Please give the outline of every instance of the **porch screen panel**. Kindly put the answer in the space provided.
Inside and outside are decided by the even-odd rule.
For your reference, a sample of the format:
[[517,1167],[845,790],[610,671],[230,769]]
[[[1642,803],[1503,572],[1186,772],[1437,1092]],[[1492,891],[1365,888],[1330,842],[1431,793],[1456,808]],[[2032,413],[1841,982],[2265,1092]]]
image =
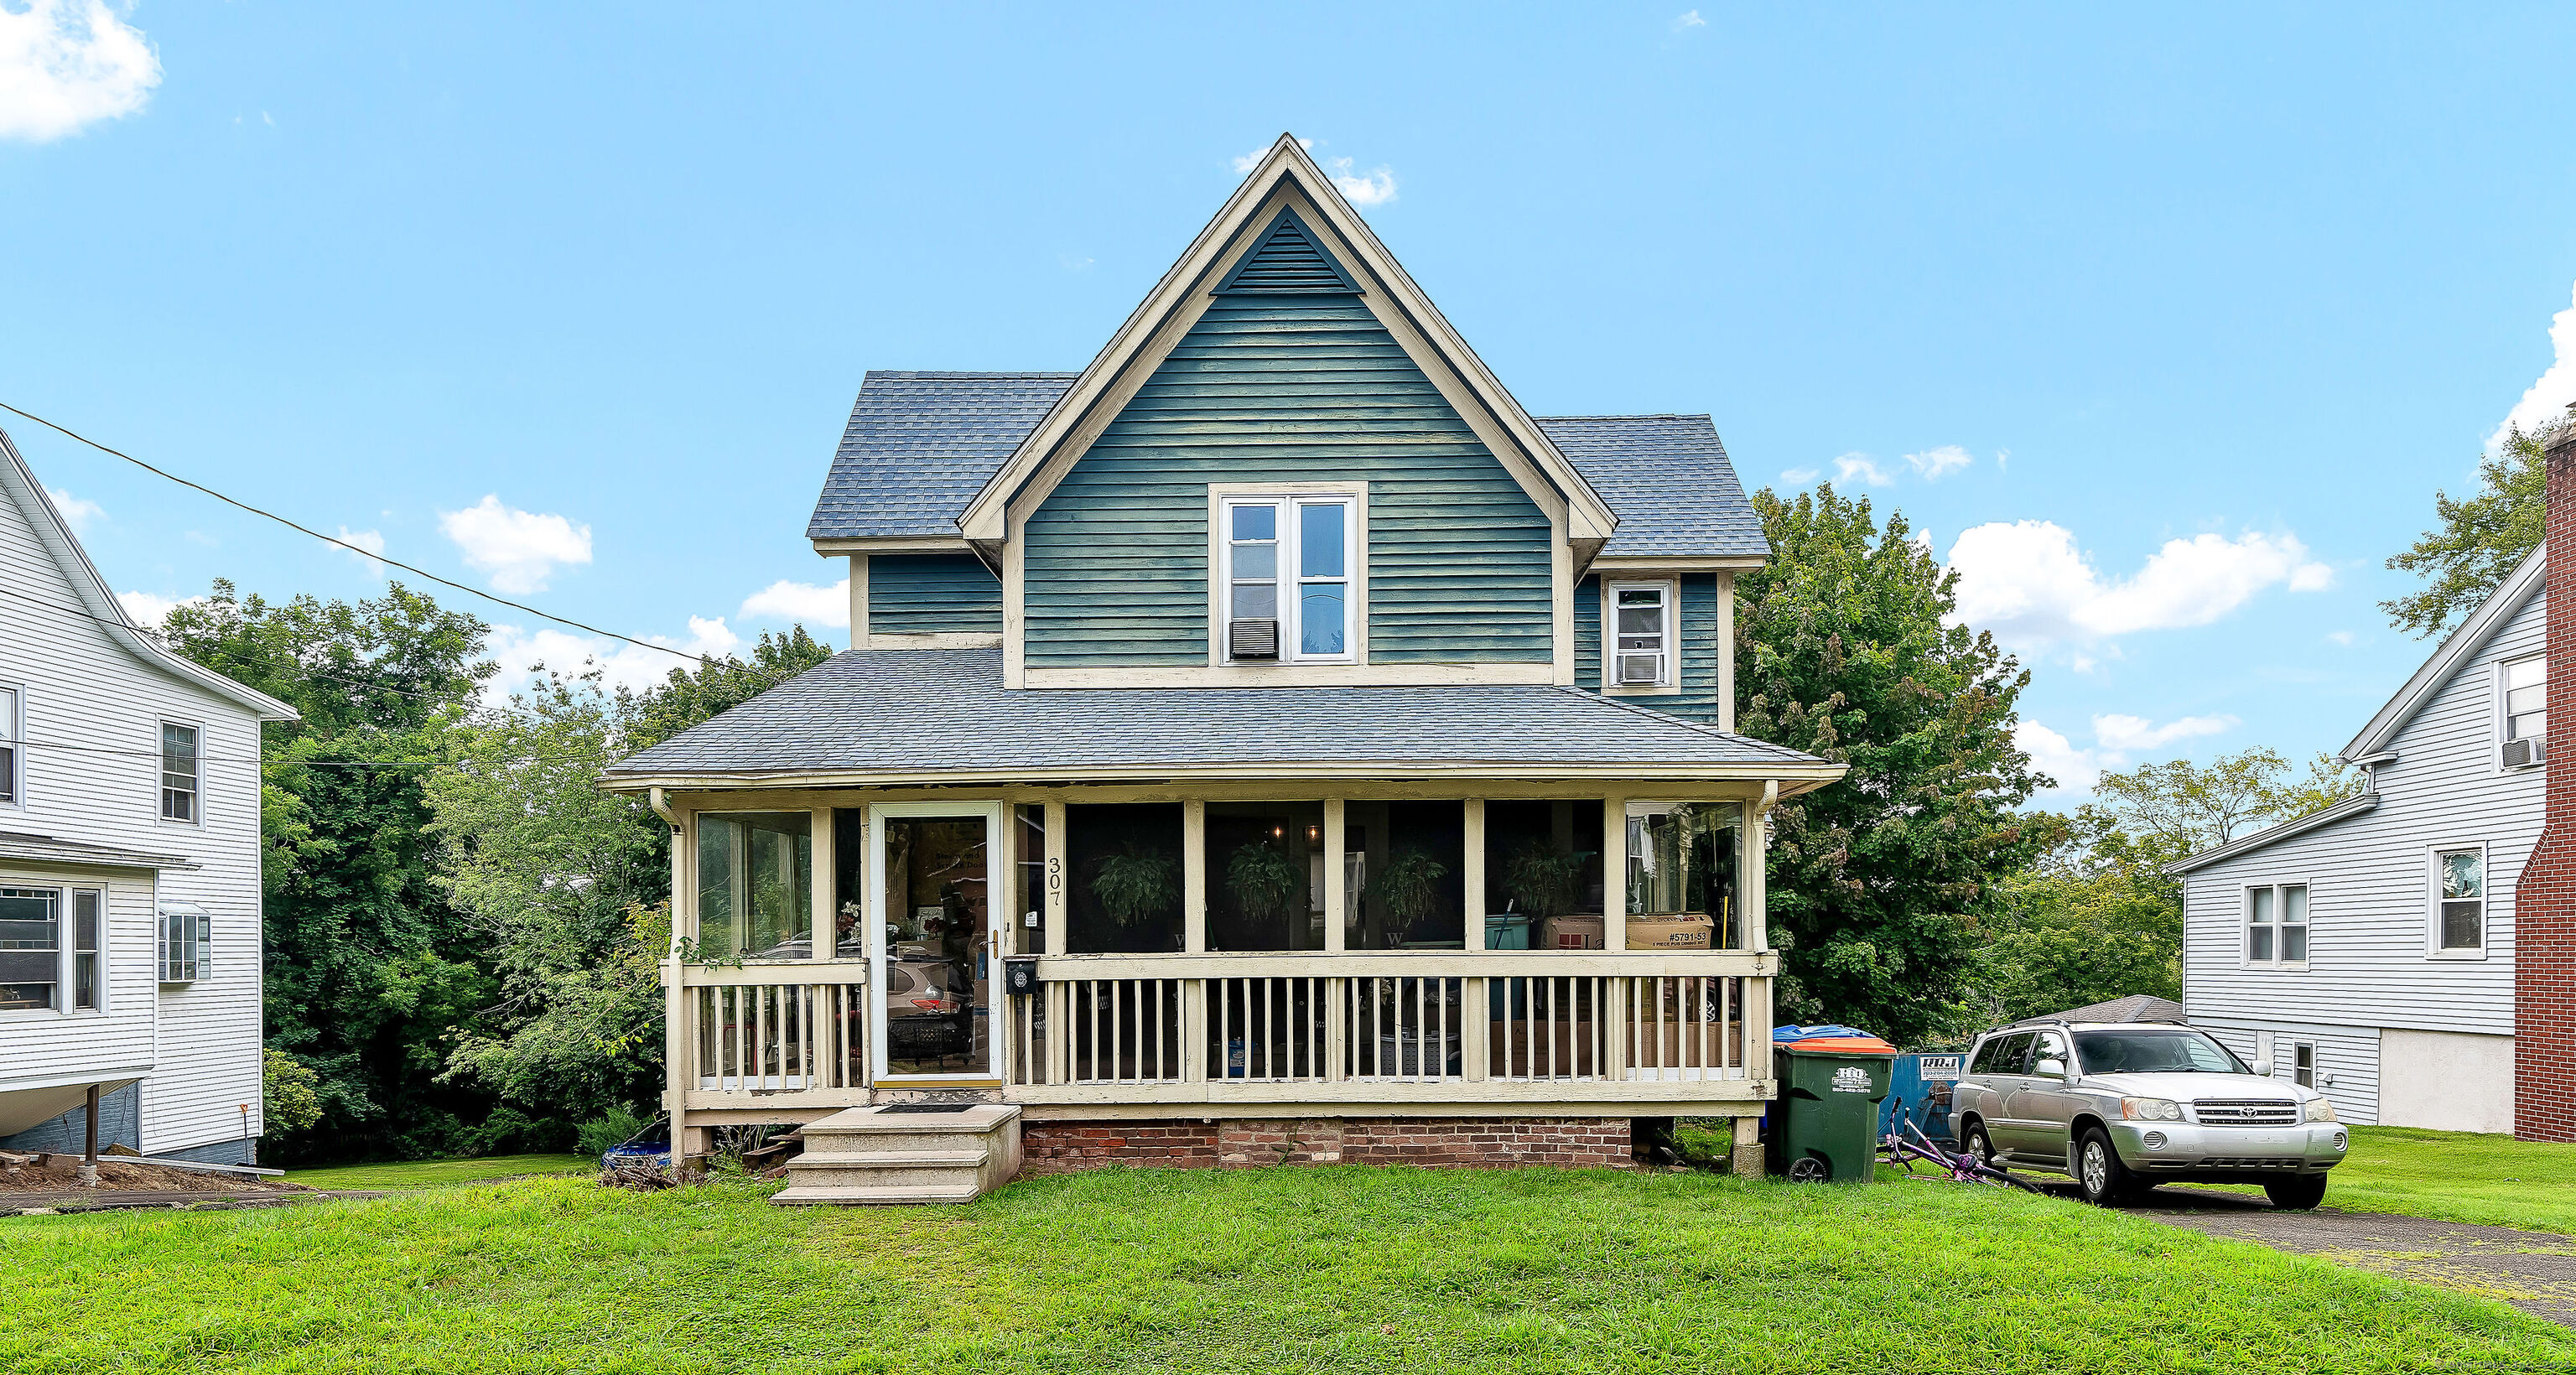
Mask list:
[[1627,821],[1627,911],[1631,916],[1708,918],[1711,947],[1725,949],[1741,946],[1737,899],[1739,804],[1724,802],[1678,802],[1642,809],[1632,804]]
[[1597,949],[1606,902],[1603,868],[1602,800],[1592,798],[1567,800],[1492,800],[1486,807],[1487,950],[1492,951],[1558,948],[1562,942],[1590,939]]
[[806,812],[702,814],[698,817],[698,943],[709,958],[809,959],[813,892],[811,816]]
[[1325,945],[1325,849],[1321,801],[1271,803],[1210,802],[1206,809],[1203,847],[1209,951],[1321,950]]
[[1353,802],[1346,804],[1345,845],[1347,871],[1345,948],[1353,950],[1424,949],[1461,950],[1465,947],[1464,803],[1452,800],[1427,801]]
[[1185,947],[1183,832],[1182,806],[1176,802],[1145,804],[1077,804],[1066,807],[1068,869],[1067,954],[1179,953]]

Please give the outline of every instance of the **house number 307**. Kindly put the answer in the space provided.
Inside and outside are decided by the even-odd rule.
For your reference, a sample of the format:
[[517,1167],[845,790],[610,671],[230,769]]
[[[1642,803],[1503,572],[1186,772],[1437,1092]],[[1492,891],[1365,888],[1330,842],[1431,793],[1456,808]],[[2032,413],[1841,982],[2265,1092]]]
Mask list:
[[1060,897],[1063,888],[1062,861],[1051,856],[1047,861],[1047,890],[1051,898]]

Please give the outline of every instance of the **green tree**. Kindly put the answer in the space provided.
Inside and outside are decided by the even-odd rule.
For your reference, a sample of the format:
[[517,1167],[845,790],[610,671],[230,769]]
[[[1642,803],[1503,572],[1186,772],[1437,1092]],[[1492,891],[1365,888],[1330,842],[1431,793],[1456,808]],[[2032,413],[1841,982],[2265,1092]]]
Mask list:
[[1777,1001],[1780,1019],[1851,1021],[1903,1042],[1937,1034],[1968,1022],[1971,968],[2004,901],[2002,883],[2040,853],[2048,833],[2015,810],[2047,782],[2012,739],[2016,702],[2029,677],[1987,634],[1944,623],[1954,610],[1955,582],[1897,514],[1880,530],[1867,501],[1842,498],[1828,484],[1788,502],[1766,489],[1753,498],[1775,555],[1767,567],[1739,578],[1737,653],[1741,729],[1753,736],[1851,765],[1847,779],[1776,807],[1768,860],[1769,928],[1786,961]]
[[207,599],[173,609],[159,632],[174,651],[296,706],[302,721],[268,724],[262,735],[266,1042],[314,1071],[319,1117],[306,1132],[287,1131],[271,1151],[280,1160],[423,1155],[456,1150],[491,1103],[488,1095],[434,1083],[451,1037],[493,994],[477,943],[433,880],[422,780],[441,732],[465,710],[494,666],[478,658],[486,625],[396,584],[375,599],[326,602],[305,594],[275,605],[219,579]]
[[2528,436],[2514,426],[2501,450],[2479,462],[2480,484],[2476,494],[2458,501],[2437,490],[2436,509],[2441,525],[2386,562],[2388,567],[2422,576],[2429,584],[2415,593],[2380,604],[2397,628],[2424,637],[2457,623],[2486,598],[2543,539],[2545,508],[2545,449],[2568,432],[2569,420],[2552,420]]
[[2145,862],[2161,864],[2226,843],[2252,831],[2333,805],[2361,790],[2360,773],[2321,754],[2312,759],[2304,777],[2291,774],[2287,760],[2276,751],[2257,746],[2201,765],[2180,759],[2101,776],[2095,787],[2095,831],[2132,836],[2146,849]]
[[2005,880],[2003,908],[1977,958],[1975,1000],[1987,1020],[1998,1022],[2059,1011],[2136,994],[2179,999],[2182,925],[2178,883],[2161,871],[2162,846],[2138,843],[2099,807],[2085,807],[2074,816],[2033,818],[2052,833],[2053,843],[2035,864]]

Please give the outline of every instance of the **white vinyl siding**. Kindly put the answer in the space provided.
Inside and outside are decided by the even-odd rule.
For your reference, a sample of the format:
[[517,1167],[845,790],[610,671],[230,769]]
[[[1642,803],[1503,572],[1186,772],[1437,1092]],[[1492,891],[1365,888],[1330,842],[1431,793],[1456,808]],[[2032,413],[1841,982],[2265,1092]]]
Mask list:
[[[2506,1037],[2513,1033],[2514,884],[2543,827],[2544,770],[2496,768],[2499,666],[2540,653],[2545,641],[2545,597],[2536,592],[2478,653],[2468,658],[2388,746],[2398,757],[2376,768],[2374,809],[2183,874],[2186,919],[2184,1003],[2195,1026],[2242,1028],[2221,1038],[2250,1060],[2257,1026],[2314,1043],[2328,1091],[2354,1121],[2376,1121],[2378,1032],[2382,1028]],[[2307,884],[2310,935],[2305,974],[2293,979],[2246,959],[2247,890],[2294,880]],[[2483,958],[2442,957],[2431,945],[2438,905],[2434,856],[2464,846],[2480,851]]]
[[[19,804],[0,829],[184,859],[197,867],[164,871],[37,866],[0,860],[0,886],[104,889],[101,1011],[80,1016],[0,1013],[0,1093],[11,1087],[76,1083],[113,1071],[149,1071],[142,1088],[143,1150],[182,1149],[240,1138],[246,1103],[252,1131],[260,1129],[261,1073],[259,777],[260,725],[245,707],[140,657],[83,614],[80,590],[26,516],[13,489],[0,486],[0,581],[20,595],[0,621],[0,660],[19,694]],[[193,984],[163,989],[158,979],[159,900],[195,901],[211,915],[211,943],[229,954]],[[197,731],[197,824],[164,824],[159,736],[163,722],[192,725]]]

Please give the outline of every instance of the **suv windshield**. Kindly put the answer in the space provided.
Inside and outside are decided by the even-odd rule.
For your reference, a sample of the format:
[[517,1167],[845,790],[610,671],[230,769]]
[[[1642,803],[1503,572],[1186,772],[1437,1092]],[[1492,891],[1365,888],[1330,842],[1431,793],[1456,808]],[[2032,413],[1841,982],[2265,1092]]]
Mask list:
[[2177,1031],[2080,1031],[2074,1035],[2083,1071],[2089,1074],[2191,1072],[2238,1074],[2252,1073],[2231,1052],[2201,1032]]

